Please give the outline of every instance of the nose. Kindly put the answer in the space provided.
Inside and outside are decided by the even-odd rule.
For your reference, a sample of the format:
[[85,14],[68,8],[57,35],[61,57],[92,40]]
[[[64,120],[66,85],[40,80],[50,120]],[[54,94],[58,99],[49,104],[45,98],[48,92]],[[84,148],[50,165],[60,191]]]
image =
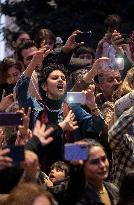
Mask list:
[[100,159],[100,164],[99,162],[100,168],[104,168],[105,166],[105,162],[101,160]]
[[58,79],[58,81],[63,81],[61,76],[59,76]]
[[114,85],[119,85],[121,83],[116,79],[114,79]]

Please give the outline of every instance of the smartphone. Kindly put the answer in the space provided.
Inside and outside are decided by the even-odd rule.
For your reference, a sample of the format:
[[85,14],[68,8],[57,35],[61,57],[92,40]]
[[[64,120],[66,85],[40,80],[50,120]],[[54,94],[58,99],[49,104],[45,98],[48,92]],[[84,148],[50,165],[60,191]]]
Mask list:
[[14,126],[23,125],[23,115],[22,113],[10,112],[0,112],[0,126]]
[[67,102],[70,103],[77,103],[83,105],[85,105],[86,101],[86,96],[84,92],[67,92]]
[[12,161],[14,162],[20,162],[25,160],[24,151],[24,145],[9,145],[3,148],[9,148],[10,150],[10,152],[6,155],[14,160]]
[[127,44],[128,44],[132,41],[131,40],[130,34],[122,34],[122,38],[124,39],[122,43]]
[[75,38],[76,43],[82,43],[80,42],[88,43],[92,34],[92,32],[90,31],[86,32],[84,32],[78,33],[76,37]]
[[71,143],[68,143],[64,145],[64,159],[69,161],[74,160],[87,160],[88,158],[88,145],[86,144],[81,144],[83,145]]

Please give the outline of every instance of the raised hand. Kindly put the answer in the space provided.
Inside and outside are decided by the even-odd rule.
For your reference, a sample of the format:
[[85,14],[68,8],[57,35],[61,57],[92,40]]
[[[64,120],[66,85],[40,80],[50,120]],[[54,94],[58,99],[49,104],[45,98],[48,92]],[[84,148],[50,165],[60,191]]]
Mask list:
[[85,42],[78,43],[77,44],[75,39],[78,33],[81,33],[81,31],[77,30],[76,31],[75,30],[67,40],[65,44],[62,49],[63,52],[66,53],[70,52],[71,51],[76,47],[80,45],[83,45],[84,43]]
[[15,144],[17,145],[20,144],[26,144],[28,140],[32,137],[32,133],[30,129],[29,128],[30,116],[31,112],[31,108],[28,108],[27,114],[25,111],[23,107],[22,109],[17,112],[19,112],[23,114],[23,125],[18,126],[18,129],[17,136]]
[[13,94],[8,94],[10,95],[5,96],[5,91],[3,91],[1,103],[0,101],[0,111],[2,112],[6,110],[14,101],[13,96]]
[[45,45],[45,42],[43,42],[40,49],[36,52],[27,68],[24,72],[24,76],[25,75],[29,77],[31,77],[32,74],[34,70],[35,70],[41,65],[43,61],[47,56],[50,52],[52,50],[48,49],[47,45]]
[[86,105],[91,109],[95,108],[96,106],[96,101],[94,100],[96,100],[94,92],[95,92],[95,87],[91,85],[92,86],[89,86],[88,90],[84,91],[84,92],[86,96]]
[[53,137],[51,137],[51,135],[54,130],[54,129],[55,128],[51,127],[46,130],[46,125],[41,123],[39,120],[37,120],[34,128],[33,135],[35,135],[40,141],[42,145],[47,145],[53,141]]
[[71,109],[65,119],[61,122],[60,121],[59,126],[65,131],[73,131],[77,129],[78,127],[76,119],[75,121],[75,116],[73,112],[72,111]]
[[47,46],[46,44],[45,46],[45,40],[41,45],[41,47],[36,53],[33,57],[32,61],[32,65],[35,67],[41,65],[43,61],[47,56],[50,52],[50,50]]

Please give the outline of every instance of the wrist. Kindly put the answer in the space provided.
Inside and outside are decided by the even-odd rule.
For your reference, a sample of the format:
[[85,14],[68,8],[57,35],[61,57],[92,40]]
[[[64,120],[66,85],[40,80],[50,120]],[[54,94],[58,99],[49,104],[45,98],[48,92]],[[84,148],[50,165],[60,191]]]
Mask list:
[[68,46],[64,45],[62,48],[62,52],[65,53],[70,53],[72,50],[73,49]]
[[24,130],[20,130],[22,131],[18,130],[18,135],[22,138],[26,136],[31,136],[32,134],[31,130],[30,129],[26,129]]
[[93,104],[90,106],[90,110],[93,111],[99,109],[97,105],[98,104]]
[[67,124],[63,121],[58,124],[62,129],[63,130],[65,130],[66,125]]

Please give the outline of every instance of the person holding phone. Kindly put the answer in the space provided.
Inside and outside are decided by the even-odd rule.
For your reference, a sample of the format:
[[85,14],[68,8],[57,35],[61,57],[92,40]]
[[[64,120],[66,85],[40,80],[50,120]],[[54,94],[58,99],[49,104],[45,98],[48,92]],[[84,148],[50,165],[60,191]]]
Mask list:
[[124,68],[125,69],[121,70],[121,76],[124,81],[125,76],[126,77],[128,70],[132,68],[133,66],[133,61],[131,57],[130,46],[127,42],[124,42],[124,39],[122,34],[116,30],[114,30],[112,34],[111,40],[112,44],[116,51],[116,58],[118,57],[123,59],[124,61]]
[[[16,60],[15,59],[10,57],[7,57],[3,59],[0,63],[0,99],[2,99],[2,95],[4,95],[3,97],[7,96],[8,95],[13,93],[13,89],[22,72],[22,67],[21,63]],[[4,94],[3,92],[4,90]]]
[[[47,150],[52,159],[57,161],[61,159],[61,155],[62,143],[69,141],[73,141],[77,140],[82,137],[79,128],[78,130],[77,119],[71,110],[67,103],[64,102],[64,98],[66,90],[67,84],[67,75],[63,65],[52,64],[48,66],[41,70],[41,74],[39,80],[40,92],[42,97],[42,101],[37,100],[28,95],[28,89],[29,83],[31,76],[37,65],[41,63],[50,52],[45,46],[37,51],[32,60],[30,64],[17,83],[16,88],[16,95],[20,106],[25,108],[32,107],[32,112],[30,124],[31,128],[33,128],[36,121],[38,117],[44,124],[55,123],[62,128],[64,134],[57,137],[52,141],[51,145],[46,146],[46,150]],[[96,132],[94,127],[94,123],[92,120],[92,115],[85,113],[79,106],[78,108],[81,113],[81,120],[79,120],[79,125],[83,130],[84,125],[86,132]],[[78,132],[74,135],[76,128]],[[56,152],[51,151],[56,149]],[[69,38],[75,38],[73,36]],[[58,148],[57,146],[58,143]]]
[[[80,167],[81,165],[81,173],[82,171],[85,177],[85,185],[81,192],[82,193],[77,194],[77,198],[75,198],[75,200],[74,204],[77,205],[86,205],[90,204],[94,205],[98,204],[115,205],[117,204],[118,200],[118,188],[113,184],[109,182],[105,182],[108,176],[109,168],[109,164],[107,156],[103,146],[101,144],[94,140],[88,139],[89,140],[85,139],[76,143],[83,144],[87,144],[88,148],[88,157],[85,161],[80,160],[80,161],[71,162],[74,167],[74,172],[76,172],[73,176],[73,177],[77,176],[78,177],[77,173],[78,164]],[[78,178],[76,180],[80,186],[80,179]],[[71,180],[71,175],[70,177],[70,182]],[[74,189],[78,190],[76,187]],[[71,197],[73,198],[73,194]]]

